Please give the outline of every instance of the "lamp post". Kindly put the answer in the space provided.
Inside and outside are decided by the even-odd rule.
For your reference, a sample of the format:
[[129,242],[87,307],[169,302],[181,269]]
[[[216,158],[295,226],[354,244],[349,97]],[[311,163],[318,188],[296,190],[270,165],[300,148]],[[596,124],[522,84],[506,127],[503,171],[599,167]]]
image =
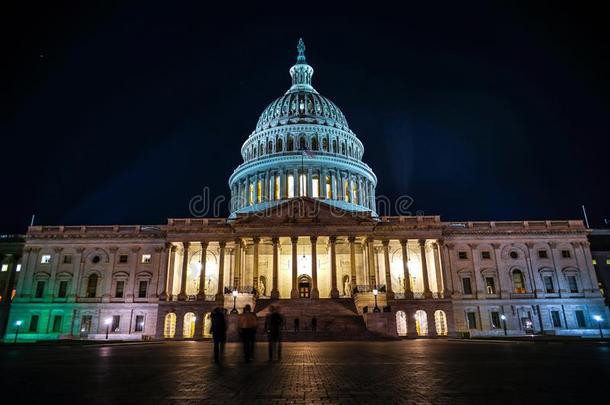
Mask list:
[[503,323],[504,335],[507,336],[507,330],[506,321],[506,317],[503,313],[500,317]]
[[598,326],[600,334],[600,338],[602,339],[604,338],[601,324],[603,320],[603,318],[599,315],[594,315],[594,319],[598,324]]
[[232,310],[229,312],[232,314],[237,314],[238,312],[236,308],[236,299],[238,295],[238,293],[237,289],[234,289],[232,292],[233,297],[234,301],[234,304]]
[[113,318],[109,317],[105,319],[106,329],[106,335],[105,339],[108,340],[109,332],[109,328]]
[[14,343],[16,343],[18,338],[19,331],[20,325],[21,327],[22,322],[21,320],[17,320],[15,323],[16,327],[16,332],[14,340]]
[[378,303],[377,299],[378,293],[379,293],[377,288],[375,288],[374,290],[373,288],[373,293],[375,300],[375,306],[373,310],[373,312],[381,312],[379,306],[378,308]]

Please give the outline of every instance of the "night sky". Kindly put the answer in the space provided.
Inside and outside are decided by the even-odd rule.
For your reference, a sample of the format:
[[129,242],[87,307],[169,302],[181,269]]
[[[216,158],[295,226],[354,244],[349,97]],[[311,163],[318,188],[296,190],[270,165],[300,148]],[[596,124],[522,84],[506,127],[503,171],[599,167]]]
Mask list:
[[586,205],[593,226],[610,217],[608,180],[609,140],[608,24],[601,10],[538,6],[534,7],[434,4],[428,9],[410,6],[400,10],[364,10],[361,15],[347,16],[344,11],[323,9],[327,15],[316,15],[314,6],[292,10],[285,6],[259,16],[234,4],[231,10],[212,10],[207,2],[187,3],[86,2],[67,4],[21,2],[24,8],[2,11],[3,60],[0,67],[2,188],[0,194],[0,233],[24,232],[34,212],[37,224],[165,224],[168,217],[188,217],[188,200],[208,185],[213,195],[229,194],[227,179],[241,160],[240,149],[264,108],[288,89],[299,36],[305,38],[307,60],[314,68],[313,87],[337,104],[366,148],[363,160],[373,168],[379,180],[377,192],[393,199],[405,194],[415,199],[411,210],[440,215],[444,220],[581,219],[581,203]]

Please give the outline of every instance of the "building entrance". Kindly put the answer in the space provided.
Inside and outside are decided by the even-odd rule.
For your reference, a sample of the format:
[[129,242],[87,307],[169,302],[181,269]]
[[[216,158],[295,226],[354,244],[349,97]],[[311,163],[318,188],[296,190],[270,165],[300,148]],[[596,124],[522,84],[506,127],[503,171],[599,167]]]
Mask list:
[[308,276],[304,275],[300,277],[299,276],[298,284],[299,294],[299,298],[310,298],[311,286],[311,280]]

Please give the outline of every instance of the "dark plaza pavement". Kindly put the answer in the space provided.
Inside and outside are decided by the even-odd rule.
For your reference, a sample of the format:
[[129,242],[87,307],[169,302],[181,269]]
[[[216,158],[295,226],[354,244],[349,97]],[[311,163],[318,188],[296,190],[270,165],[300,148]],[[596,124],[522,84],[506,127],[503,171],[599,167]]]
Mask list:
[[243,363],[239,344],[228,344],[224,364],[221,368],[211,363],[212,346],[210,342],[181,342],[93,347],[59,346],[0,347],[0,364],[3,400],[16,400],[20,403],[37,403],[64,400],[68,403],[219,403],[234,404],[250,402],[259,403],[386,403],[584,403],[598,397],[597,403],[604,403],[610,381],[610,346],[606,344],[584,343],[501,343],[429,340],[406,340],[385,342],[325,342],[285,343],[282,362],[268,364],[265,343],[258,344],[255,362],[248,364]]

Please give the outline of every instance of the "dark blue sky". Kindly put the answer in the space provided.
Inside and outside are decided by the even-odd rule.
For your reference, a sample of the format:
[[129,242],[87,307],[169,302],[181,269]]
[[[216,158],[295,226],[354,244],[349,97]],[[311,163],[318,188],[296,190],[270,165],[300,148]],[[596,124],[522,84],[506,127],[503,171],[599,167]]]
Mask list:
[[0,126],[3,185],[0,200],[0,233],[24,231],[33,212],[38,224],[165,223],[166,218],[188,216],[188,201],[208,185],[213,195],[228,194],[227,178],[241,161],[240,146],[253,129],[262,110],[290,86],[289,68],[295,61],[297,40],[301,35],[307,44],[307,60],[315,68],[314,87],[341,107],[351,127],[365,145],[364,159],[379,177],[377,193],[389,196],[409,195],[415,200],[411,210],[440,215],[447,220],[559,219],[581,217],[580,204],[586,204],[593,224],[610,217],[607,171],[609,152],[608,31],[601,10],[539,5],[532,9],[523,6],[447,5],[436,3],[428,9],[416,7],[350,16],[339,10],[327,10],[327,16],[282,8],[283,15],[258,14],[241,8],[239,14],[209,8],[204,2],[175,4],[84,2],[51,6],[43,4],[4,12]]

